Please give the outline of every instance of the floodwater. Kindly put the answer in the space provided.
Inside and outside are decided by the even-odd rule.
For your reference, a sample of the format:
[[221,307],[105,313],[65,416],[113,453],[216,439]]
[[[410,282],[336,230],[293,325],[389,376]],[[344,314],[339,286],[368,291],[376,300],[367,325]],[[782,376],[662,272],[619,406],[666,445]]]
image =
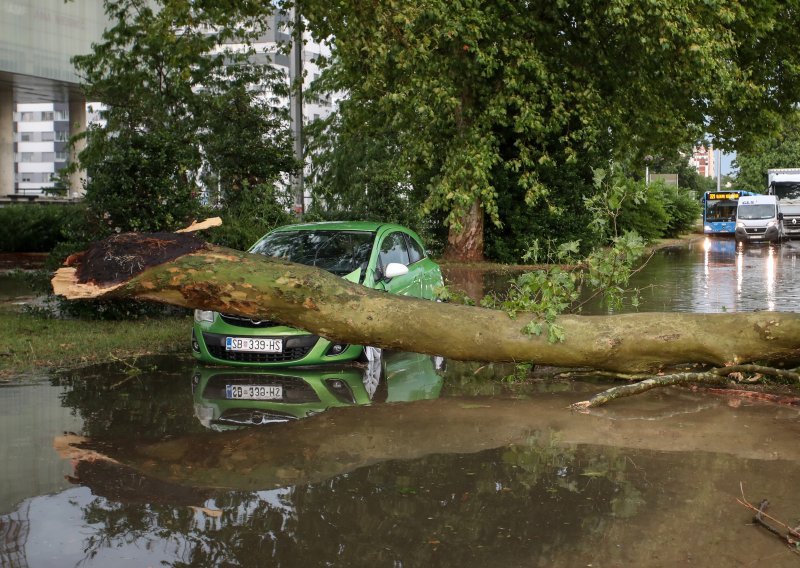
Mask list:
[[[104,365],[0,388],[0,565],[19,567],[274,566],[457,567],[800,566],[800,556],[775,534],[753,524],[751,505],[767,499],[771,525],[781,534],[800,523],[800,407],[727,397],[717,392],[674,388],[653,391],[580,415],[567,407],[609,386],[600,380],[570,381],[548,378],[516,384],[512,365],[455,362],[417,354],[385,353],[379,364],[322,369],[291,369],[252,372],[196,366],[190,357],[156,357],[138,361],[136,370]],[[688,248],[659,252],[636,277],[644,310],[721,311],[793,308],[800,287],[793,284],[796,243],[737,251],[725,241],[700,242]],[[280,402],[227,400],[227,384],[282,385],[284,396]]]

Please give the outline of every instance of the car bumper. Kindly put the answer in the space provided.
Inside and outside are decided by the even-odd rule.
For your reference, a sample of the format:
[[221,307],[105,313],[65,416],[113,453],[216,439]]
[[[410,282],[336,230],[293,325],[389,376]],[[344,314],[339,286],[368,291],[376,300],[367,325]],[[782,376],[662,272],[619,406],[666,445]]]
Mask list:
[[737,227],[735,231],[735,238],[740,241],[763,242],[774,242],[779,241],[781,237],[781,233],[777,226],[767,227],[763,232],[760,228],[751,228],[750,231],[741,227]]
[[[192,355],[202,363],[247,367],[272,367],[327,364],[351,361],[359,357],[363,349],[357,345],[342,345],[341,351],[334,354],[335,344],[327,339],[295,330],[293,334],[246,333],[246,330],[224,331],[205,329],[202,325],[195,323],[192,330]],[[261,338],[270,337],[277,337],[283,340],[282,352],[277,353],[243,352],[226,350],[225,343],[228,336]]]

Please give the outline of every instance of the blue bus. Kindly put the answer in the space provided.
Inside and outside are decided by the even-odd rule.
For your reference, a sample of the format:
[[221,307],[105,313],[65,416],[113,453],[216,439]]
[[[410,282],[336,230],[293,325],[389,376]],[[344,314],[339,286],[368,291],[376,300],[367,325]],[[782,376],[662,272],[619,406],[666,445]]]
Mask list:
[[703,226],[705,234],[733,235],[735,233],[736,217],[736,212],[739,198],[743,196],[752,196],[757,194],[749,191],[729,190],[724,191],[712,191],[704,193],[703,202]]

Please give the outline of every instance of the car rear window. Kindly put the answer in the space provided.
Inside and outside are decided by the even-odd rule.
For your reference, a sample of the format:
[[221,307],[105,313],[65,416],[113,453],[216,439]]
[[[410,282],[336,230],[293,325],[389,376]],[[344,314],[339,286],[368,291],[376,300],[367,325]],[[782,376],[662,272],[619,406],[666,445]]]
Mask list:
[[346,275],[359,268],[366,268],[370,255],[375,235],[375,232],[353,231],[277,231],[265,236],[251,248],[250,252],[283,259],[297,263],[320,268],[338,275]]

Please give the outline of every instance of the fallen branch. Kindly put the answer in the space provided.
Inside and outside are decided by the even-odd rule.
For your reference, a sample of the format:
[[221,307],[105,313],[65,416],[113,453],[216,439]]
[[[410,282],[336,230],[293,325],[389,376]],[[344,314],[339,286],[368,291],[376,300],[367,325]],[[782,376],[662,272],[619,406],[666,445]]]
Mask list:
[[581,412],[588,412],[589,408],[600,406],[616,399],[642,393],[656,388],[705,381],[720,381],[724,379],[710,370],[703,372],[685,372],[649,378],[635,383],[612,388],[595,395],[588,400],[574,403],[569,408]]
[[[787,545],[795,554],[800,554],[800,527],[792,528],[781,521],[767,514],[766,510],[770,503],[764,498],[757,507],[750,503],[745,497],[742,484],[740,482],[741,499],[737,498],[737,502],[755,512],[753,519],[755,524],[764,528],[776,536]],[[783,528],[785,533],[768,523],[767,520]]]
[[[581,412],[586,412],[590,408],[603,405],[613,400],[642,393],[655,388],[701,382],[719,382],[732,374],[748,372],[787,378],[800,382],[800,376],[797,372],[759,365],[734,365],[709,369],[701,372],[684,372],[648,378],[635,383],[611,388],[596,395],[588,400],[575,403],[570,406],[571,409]],[[770,400],[769,396],[762,396],[762,400]],[[758,398],[756,395],[751,398]]]

